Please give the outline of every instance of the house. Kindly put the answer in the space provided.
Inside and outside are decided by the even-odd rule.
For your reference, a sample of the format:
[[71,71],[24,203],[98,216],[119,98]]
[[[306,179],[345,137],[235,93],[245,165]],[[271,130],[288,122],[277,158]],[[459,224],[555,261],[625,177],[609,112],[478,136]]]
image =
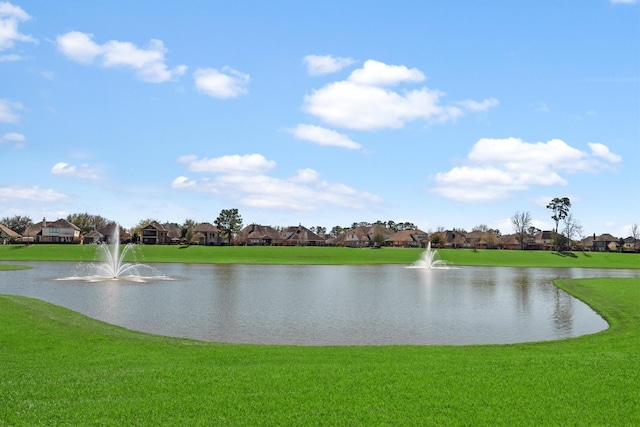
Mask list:
[[41,229],[39,243],[80,243],[80,228],[64,219],[59,219],[53,222],[49,223],[43,218]]
[[623,249],[624,251],[633,252],[637,251],[640,246],[640,245],[637,240],[633,236],[629,236],[623,240]]
[[84,244],[97,244],[101,243],[105,241],[105,237],[103,234],[96,230],[91,230],[91,231],[83,235],[83,236],[82,240]]
[[116,226],[118,229],[119,243],[126,243],[131,241],[131,234],[125,230],[116,223],[113,222],[97,230],[103,237],[102,241],[106,243],[114,243],[113,240],[116,234]]
[[194,234],[191,240],[191,243],[195,243],[201,245],[218,245],[220,242],[220,237],[218,228],[210,223],[204,222],[199,224],[194,227]]
[[325,246],[325,239],[300,224],[299,226],[289,226],[283,233],[282,245],[290,246]]
[[19,234],[2,224],[0,224],[0,244],[7,244],[19,240],[21,236]]
[[379,224],[374,224],[369,226],[361,226],[348,230],[335,238],[327,240],[326,244],[349,247],[366,247],[375,246],[377,238],[383,242],[393,236],[394,232]]
[[[519,240],[520,235],[514,234],[504,235],[499,238],[500,242],[500,246],[504,249],[513,250],[517,249],[521,249],[521,244]],[[525,245],[527,238],[525,235]]]
[[420,230],[401,230],[392,235],[391,237],[386,240],[387,244],[398,247],[421,247],[425,245],[427,241],[428,237],[428,233]]
[[470,247],[467,240],[466,236],[466,232],[461,231],[457,230],[447,230],[442,232],[444,236],[445,240],[444,247],[455,248]]
[[251,224],[242,230],[238,238],[239,243],[242,244],[251,246],[256,245],[260,246],[279,245],[282,241],[283,237],[280,232],[271,227],[257,224]]
[[167,242],[168,238],[168,230],[164,226],[160,224],[157,221],[153,221],[141,229],[142,239],[142,244],[163,244]]
[[593,241],[592,250],[599,252],[606,252],[610,251],[614,252],[619,250],[619,240],[621,239],[615,237],[608,233],[604,233],[599,236],[593,236]]
[[182,239],[182,230],[180,226],[174,223],[167,223],[163,225],[167,232],[166,240],[162,243],[169,244],[179,244]]

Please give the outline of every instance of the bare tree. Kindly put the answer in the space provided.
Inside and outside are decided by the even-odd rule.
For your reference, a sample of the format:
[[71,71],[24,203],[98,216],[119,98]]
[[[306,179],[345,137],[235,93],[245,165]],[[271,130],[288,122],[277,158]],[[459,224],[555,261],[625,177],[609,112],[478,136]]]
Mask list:
[[567,244],[571,247],[573,238],[582,234],[583,228],[580,222],[574,218],[573,214],[568,214],[564,219],[564,228],[563,232],[566,237],[568,241]]
[[521,250],[525,250],[525,236],[528,236],[527,231],[532,225],[532,219],[529,212],[521,212],[517,211],[511,218],[511,222],[514,228],[515,233],[518,235],[518,239],[520,243]]
[[638,250],[637,249],[637,242],[640,238],[640,231],[639,227],[637,223],[634,223],[634,224],[630,226],[630,233],[634,240],[634,251]]

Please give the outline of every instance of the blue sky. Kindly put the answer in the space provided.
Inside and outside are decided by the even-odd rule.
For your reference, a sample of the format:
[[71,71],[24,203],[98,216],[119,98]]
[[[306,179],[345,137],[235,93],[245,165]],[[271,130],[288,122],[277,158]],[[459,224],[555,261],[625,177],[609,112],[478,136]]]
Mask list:
[[552,229],[551,212],[544,207],[555,197],[570,197],[573,215],[583,226],[586,235],[606,233],[627,237],[631,224],[640,223],[640,3],[631,0],[537,1],[406,1],[384,2],[358,1],[135,1],[22,1],[0,2],[0,217],[23,215],[51,220],[82,212],[100,215],[129,227],[146,218],[182,223],[185,219],[213,222],[222,209],[238,208],[246,224],[332,226],[378,220],[411,221],[425,231],[486,225],[511,234],[510,217],[517,211],[529,211],[538,228]]

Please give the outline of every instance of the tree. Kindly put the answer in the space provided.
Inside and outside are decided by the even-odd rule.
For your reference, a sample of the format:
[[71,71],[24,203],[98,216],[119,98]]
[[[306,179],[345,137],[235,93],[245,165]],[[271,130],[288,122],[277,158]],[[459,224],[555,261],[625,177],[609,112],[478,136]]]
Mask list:
[[429,239],[432,244],[433,245],[437,247],[441,247],[445,245],[447,243],[447,239],[446,234],[444,231],[435,231],[437,232],[429,234]]
[[638,250],[637,249],[637,242],[639,238],[640,240],[640,231],[637,223],[634,223],[634,224],[630,226],[630,233],[634,240],[634,251]]
[[495,231],[490,229],[484,233],[481,239],[480,243],[485,245],[488,249],[492,249],[496,247],[499,243],[500,242],[499,237],[496,233]]
[[319,236],[324,236],[326,233],[326,227],[318,226],[314,226],[316,227],[311,227],[310,230]]
[[572,214],[568,214],[564,219],[564,223],[565,227],[563,231],[567,239],[567,243],[570,248],[572,245],[572,241],[574,237],[582,235],[583,228],[580,222],[574,218]]
[[186,242],[188,246],[191,242],[193,238],[194,232],[196,225],[195,221],[191,219],[186,219],[184,223],[181,228],[181,233],[182,237]]
[[231,245],[233,239],[242,229],[242,217],[239,215],[237,207],[232,209],[223,209],[217,218],[214,222],[220,231],[220,234],[226,236],[228,240],[228,244]]
[[95,230],[104,227],[109,224],[114,222],[106,219],[101,216],[97,215],[92,215],[88,213],[76,213],[72,214],[69,214],[66,219],[69,222],[79,227],[82,235],[92,230]]
[[334,226],[331,230],[329,234],[332,237],[336,238],[344,232],[345,230],[343,227],[339,226]]
[[571,204],[570,199],[566,197],[562,198],[558,198],[556,197],[545,207],[552,210],[553,214],[551,217],[555,222],[556,225],[555,230],[555,235],[554,235],[556,250],[558,250],[559,242],[559,236],[558,225],[560,221],[567,217]]
[[27,226],[33,223],[31,219],[27,216],[16,215],[12,217],[5,217],[0,219],[0,223],[19,234],[24,234]]
[[517,211],[511,218],[511,222],[513,226],[515,232],[518,236],[518,239],[520,243],[521,250],[525,250],[525,236],[527,236],[527,231],[532,225],[532,220],[529,212],[521,212]]
[[372,241],[374,245],[374,247],[381,247],[386,239],[385,236],[380,233],[375,233],[372,238]]
[[472,229],[472,231],[477,231],[486,232],[490,230],[490,228],[485,224],[481,224],[474,226]]

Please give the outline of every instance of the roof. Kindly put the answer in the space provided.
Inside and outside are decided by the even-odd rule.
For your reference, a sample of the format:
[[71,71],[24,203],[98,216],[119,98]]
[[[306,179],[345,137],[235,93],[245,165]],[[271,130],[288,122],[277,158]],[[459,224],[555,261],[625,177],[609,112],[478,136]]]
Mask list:
[[402,230],[397,232],[387,239],[389,241],[398,243],[405,242],[411,243],[412,242],[420,242],[428,237],[428,233],[425,232],[418,229],[414,230]]
[[292,226],[288,227],[284,234],[285,234],[285,240],[306,242],[311,241],[325,241],[325,239],[300,224],[299,226]]
[[283,237],[278,231],[271,227],[257,224],[251,224],[244,228],[240,233],[240,239],[244,240],[249,239],[263,239],[281,240]]
[[204,222],[199,224],[194,227],[194,232],[207,233],[216,233],[219,231],[217,227],[208,222]]
[[374,235],[381,234],[386,239],[390,238],[395,233],[380,224],[374,224],[370,226],[360,226],[346,231],[334,239],[330,239],[327,243],[338,244],[343,243],[348,241],[353,242],[353,241],[368,242],[372,240]]
[[23,236],[28,237],[33,237],[41,234],[42,232],[42,223],[38,222],[40,223],[34,224],[29,224],[25,229]]
[[20,235],[16,232],[14,231],[2,224],[0,224],[0,231],[9,237],[14,238],[20,237]]
[[80,232],[80,228],[74,224],[64,219],[59,219],[53,222],[47,223],[47,227],[70,228],[75,230]]
[[167,231],[165,227],[157,222],[158,221],[152,221],[144,227],[142,228],[145,229],[151,229],[151,228],[155,229],[159,231]]

